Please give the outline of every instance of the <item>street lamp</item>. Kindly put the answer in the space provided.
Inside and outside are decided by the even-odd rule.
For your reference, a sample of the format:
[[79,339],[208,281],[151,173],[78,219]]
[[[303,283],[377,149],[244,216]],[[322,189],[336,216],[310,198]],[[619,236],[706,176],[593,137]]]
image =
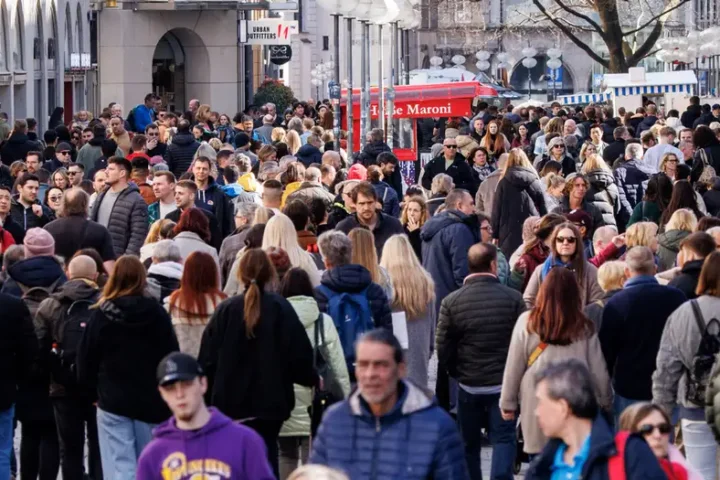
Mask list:
[[552,84],[553,100],[556,99],[556,86],[558,78],[558,70],[562,65],[562,61],[560,58],[562,55],[562,51],[557,48],[550,48],[545,54],[550,58],[546,63],[547,67],[551,69],[551,78]]
[[399,8],[395,2],[391,0],[373,0],[373,5],[368,17],[369,21],[377,25],[378,33],[379,60],[378,65],[378,125],[380,129],[385,130],[384,93],[384,81],[383,74],[384,58],[383,24],[393,20],[399,14]]
[[369,70],[368,66],[369,48],[369,23],[368,18],[373,5],[373,0],[358,0],[356,6],[350,14],[359,20],[361,25],[361,84],[360,101],[361,105],[360,112],[361,117],[360,122],[360,149],[364,148],[369,125],[369,109],[370,105],[369,92]]

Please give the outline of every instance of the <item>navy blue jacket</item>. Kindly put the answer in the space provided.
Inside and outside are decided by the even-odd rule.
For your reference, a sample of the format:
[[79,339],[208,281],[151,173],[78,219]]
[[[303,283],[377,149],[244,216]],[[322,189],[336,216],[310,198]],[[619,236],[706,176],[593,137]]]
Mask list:
[[173,138],[171,142],[168,146],[164,155],[164,159],[170,170],[178,179],[189,170],[191,164],[194,156],[200,145],[191,133],[177,133]]
[[297,151],[296,156],[299,161],[307,168],[313,163],[322,164],[322,152],[316,147],[310,144],[305,144]]
[[638,163],[634,160],[630,161],[622,161],[614,171],[615,181],[618,187],[619,198],[620,202],[620,214],[625,218],[630,218],[636,205],[642,201],[649,179],[649,175],[638,167]]
[[[605,419],[598,415],[594,420],[590,436],[590,448],[589,455],[582,469],[581,476],[582,480],[610,480],[608,470],[608,459],[617,454],[614,435],[612,429]],[[631,435],[627,441],[625,449],[625,471],[627,480],[667,480],[667,477],[646,442],[639,435]],[[557,450],[563,442],[558,439],[551,439],[543,450],[532,462],[526,475],[526,480],[550,480],[552,473],[552,467]]]
[[325,415],[313,443],[313,450],[308,463],[320,464],[343,471],[354,480],[422,480],[426,479],[443,480],[469,480],[464,454],[463,444],[453,420],[418,387],[403,380],[399,385],[398,401],[390,412],[380,417],[374,417],[358,390],[347,400],[332,406]]
[[623,397],[635,400],[652,400],[652,375],[656,367],[656,360],[662,335],[667,319],[686,299],[685,295],[676,288],[660,285],[653,276],[638,276],[627,281],[623,289],[612,297],[607,303],[603,311],[599,338],[608,369],[613,381],[615,393]]
[[[374,236],[376,249],[378,258],[381,258],[383,248],[385,243],[392,235],[399,234],[404,234],[404,228],[398,219],[390,216],[380,211],[377,211],[378,220],[372,232]],[[347,234],[352,230],[356,228],[366,228],[359,221],[356,214],[351,214],[338,223],[335,228]]]
[[400,214],[400,205],[397,193],[393,187],[384,181],[380,181],[376,182],[372,182],[372,185],[383,206],[382,212],[393,217],[398,218]]
[[35,256],[19,261],[7,269],[8,277],[2,288],[1,292],[19,298],[23,296],[23,291],[20,285],[28,288],[38,287],[47,288],[56,283],[57,288],[66,281],[66,277],[62,267],[54,257],[50,256]]
[[221,186],[211,177],[208,180],[208,187],[204,190],[198,190],[195,197],[195,206],[206,210],[212,213],[218,221],[221,232],[222,238],[229,236],[234,229],[234,208],[229,198],[224,192]]
[[469,248],[480,240],[480,233],[478,221],[476,216],[469,216],[458,210],[446,210],[430,218],[421,229],[423,267],[429,272],[435,282],[436,302],[436,311],[439,312],[442,300],[450,293],[460,288],[468,274],[468,264],[467,255]]
[[657,121],[657,116],[648,115],[640,122],[637,128],[636,137],[640,138],[643,132],[650,129]]

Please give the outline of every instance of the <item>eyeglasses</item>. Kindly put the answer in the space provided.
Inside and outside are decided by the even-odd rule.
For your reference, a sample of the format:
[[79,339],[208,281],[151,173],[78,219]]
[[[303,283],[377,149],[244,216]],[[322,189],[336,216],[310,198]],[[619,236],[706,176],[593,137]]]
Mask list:
[[160,135],[157,133],[147,133],[146,137],[157,137]]
[[576,243],[577,238],[573,236],[571,237],[565,237],[559,236],[557,237],[556,238],[556,242],[562,244],[567,243],[572,245]]
[[68,151],[65,151],[61,152],[57,152],[61,155],[68,155],[71,153]]
[[672,428],[670,424],[666,423],[662,423],[657,425],[646,424],[642,425],[638,428],[638,433],[644,436],[651,435],[656,428],[660,434],[664,435],[668,435],[671,431]]
[[61,201],[62,197],[63,196],[52,196],[48,197],[50,201],[54,202],[58,202]]
[[552,148],[562,149],[566,148],[562,145],[556,145]]
[[668,158],[666,161],[666,163],[677,163],[679,162],[677,158]]
[[73,176],[75,175],[80,174],[80,172],[74,171],[69,171],[68,174],[69,176]]
[[445,148],[452,149],[456,149],[458,148],[457,145],[444,145]]

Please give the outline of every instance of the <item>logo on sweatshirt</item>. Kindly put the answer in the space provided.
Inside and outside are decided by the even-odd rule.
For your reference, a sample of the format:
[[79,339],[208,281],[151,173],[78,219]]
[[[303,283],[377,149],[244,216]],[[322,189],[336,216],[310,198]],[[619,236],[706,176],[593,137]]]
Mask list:
[[186,456],[183,452],[174,452],[163,460],[161,474],[163,480],[215,480],[230,479],[232,476],[232,470],[229,465],[219,460],[210,458],[204,459],[198,459],[187,461]]

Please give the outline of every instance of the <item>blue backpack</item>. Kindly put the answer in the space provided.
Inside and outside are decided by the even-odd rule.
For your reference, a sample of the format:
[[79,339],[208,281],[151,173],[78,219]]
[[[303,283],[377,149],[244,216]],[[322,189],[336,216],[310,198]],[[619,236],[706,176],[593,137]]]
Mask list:
[[324,294],[328,300],[328,313],[331,317],[338,333],[343,350],[348,370],[354,373],[355,353],[354,347],[357,339],[365,332],[373,329],[374,325],[369,303],[367,297],[367,288],[357,293],[338,293],[321,284],[317,289]]

